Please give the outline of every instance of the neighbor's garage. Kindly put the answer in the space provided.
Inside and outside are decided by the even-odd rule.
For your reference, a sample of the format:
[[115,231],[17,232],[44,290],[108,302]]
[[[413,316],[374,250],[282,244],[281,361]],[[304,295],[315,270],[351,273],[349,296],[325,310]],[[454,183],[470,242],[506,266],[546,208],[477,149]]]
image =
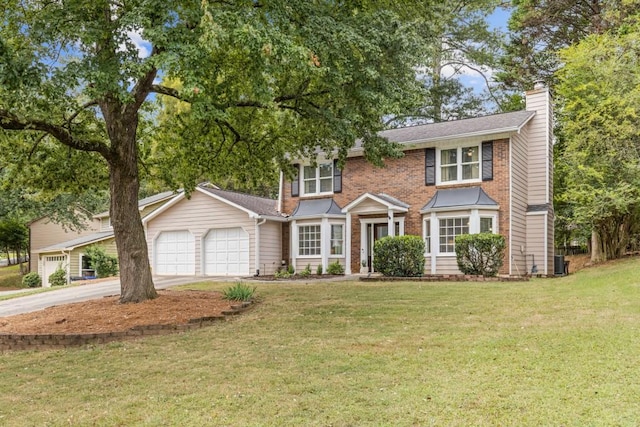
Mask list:
[[248,275],[250,270],[250,261],[249,234],[240,227],[231,228],[213,229],[208,232],[204,241],[204,273],[207,275]]
[[162,275],[195,275],[195,238],[189,231],[183,230],[181,231],[164,231],[159,234],[155,242],[155,254],[154,258],[155,262],[155,274]]
[[66,256],[62,255],[58,256],[43,256],[44,261],[42,264],[42,281],[44,287],[50,287],[49,277],[59,268],[67,269],[67,264]]

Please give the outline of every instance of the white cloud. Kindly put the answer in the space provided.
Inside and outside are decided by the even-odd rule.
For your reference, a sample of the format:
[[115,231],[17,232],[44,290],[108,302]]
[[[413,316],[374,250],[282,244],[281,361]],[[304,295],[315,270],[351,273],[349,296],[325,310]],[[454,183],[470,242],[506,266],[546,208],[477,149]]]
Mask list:
[[138,30],[134,31],[127,31],[127,35],[138,51],[138,57],[143,58],[147,58],[150,54],[150,43],[146,40],[143,39],[139,31]]

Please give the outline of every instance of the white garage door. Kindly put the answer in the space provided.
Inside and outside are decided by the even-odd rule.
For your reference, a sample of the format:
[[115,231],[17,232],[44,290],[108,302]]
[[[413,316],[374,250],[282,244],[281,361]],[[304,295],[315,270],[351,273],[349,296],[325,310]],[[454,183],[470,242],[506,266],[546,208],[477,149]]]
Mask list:
[[238,226],[237,228],[219,229],[210,230],[205,239],[205,275],[249,275],[249,237],[248,233]]
[[193,235],[188,231],[168,231],[161,232],[155,242],[155,274],[162,275],[195,275],[195,241]]
[[59,268],[67,269],[66,256],[47,256],[43,257],[43,274],[42,281],[44,287],[50,287],[49,277]]

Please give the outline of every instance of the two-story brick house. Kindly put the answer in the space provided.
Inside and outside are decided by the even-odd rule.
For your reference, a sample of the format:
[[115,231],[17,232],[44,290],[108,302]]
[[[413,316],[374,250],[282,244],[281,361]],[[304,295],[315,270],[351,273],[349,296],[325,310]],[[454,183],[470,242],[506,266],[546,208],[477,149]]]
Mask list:
[[341,171],[331,156],[318,155],[316,168],[308,161],[297,161],[298,175],[291,183],[281,178],[278,207],[290,220],[283,228],[283,259],[292,263],[298,271],[308,265],[314,267],[337,261],[344,265],[347,274],[372,271],[373,242],[385,235],[421,235],[426,243],[425,274],[459,274],[455,257],[454,236],[467,233],[494,232],[505,236],[507,247],[502,274],[519,275],[534,272],[545,275],[553,274],[553,144],[551,98],[543,84],[537,84],[535,89],[526,93],[526,110],[448,122],[414,126],[384,131],[382,135],[402,146],[404,157],[386,161],[386,167],[378,168],[365,161],[362,149],[356,142]]

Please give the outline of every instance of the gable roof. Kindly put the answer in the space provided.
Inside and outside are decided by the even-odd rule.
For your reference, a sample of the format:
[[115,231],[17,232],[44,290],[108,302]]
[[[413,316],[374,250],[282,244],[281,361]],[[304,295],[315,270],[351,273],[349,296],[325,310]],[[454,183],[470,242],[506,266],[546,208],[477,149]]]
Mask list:
[[[150,196],[139,200],[138,205],[139,210],[143,210],[147,206],[169,199],[173,197],[177,194],[182,192],[182,190],[178,190],[177,192],[171,191],[167,191]],[[107,211],[94,215],[94,218],[104,218],[110,216],[110,213],[107,209]]]
[[[403,144],[412,144],[447,139],[491,135],[503,133],[519,132],[526,123],[534,116],[536,112],[523,110],[514,112],[496,114],[473,118],[410,126],[382,131],[378,134],[392,142]],[[351,151],[351,155],[358,155],[362,150],[362,140],[358,139]]]
[[350,203],[342,209],[342,212],[347,213],[361,203],[366,200],[372,200],[384,206],[388,209],[399,212],[407,212],[410,205],[384,193],[373,194],[371,193],[364,193]]
[[114,237],[114,231],[103,231],[83,236],[63,242],[57,243],[53,245],[33,250],[34,253],[42,253],[64,251],[69,251],[81,246],[85,246],[105,240]]
[[[277,211],[276,206],[277,200],[232,191],[222,190],[215,186],[211,186],[207,184],[200,184],[194,189],[199,192],[243,211],[253,218],[267,218],[278,221],[286,221],[285,217]],[[146,223],[159,215],[186,197],[186,193],[182,192],[156,210],[143,218],[143,223]]]
[[466,209],[472,207],[476,207],[488,209],[498,209],[498,204],[480,187],[467,187],[465,188],[438,190],[428,203],[422,208],[421,213],[437,210],[444,210],[458,207]]
[[325,198],[321,199],[300,200],[294,211],[291,215],[291,218],[312,217],[316,217],[326,215],[333,215],[344,216],[341,209],[332,198]]

